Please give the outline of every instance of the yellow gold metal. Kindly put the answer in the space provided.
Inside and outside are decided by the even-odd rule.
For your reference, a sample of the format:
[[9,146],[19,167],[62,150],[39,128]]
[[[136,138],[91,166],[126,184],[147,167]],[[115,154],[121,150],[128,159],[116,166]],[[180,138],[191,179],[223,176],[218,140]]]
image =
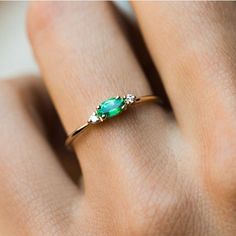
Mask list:
[[[105,119],[105,117],[100,117],[100,119],[98,122],[94,123],[88,121],[82,126],[76,129],[71,133],[68,136],[65,143],[68,146],[70,146],[75,139],[85,130],[94,125],[97,123],[100,123],[104,121]],[[161,99],[159,97],[152,95],[145,95],[147,96],[142,96],[138,98],[135,98],[135,100],[133,104],[125,104],[123,108],[122,109],[126,108],[131,105],[131,106],[134,104],[139,104],[148,102],[152,102],[161,103]],[[120,96],[115,97],[118,98],[120,98]],[[97,106],[97,110],[99,107],[101,106]],[[125,96],[124,97],[125,99]]]
[[65,143],[68,147],[70,145],[77,136],[90,126],[92,125],[92,123],[88,123],[88,122],[86,123],[82,126],[72,132],[67,138]]

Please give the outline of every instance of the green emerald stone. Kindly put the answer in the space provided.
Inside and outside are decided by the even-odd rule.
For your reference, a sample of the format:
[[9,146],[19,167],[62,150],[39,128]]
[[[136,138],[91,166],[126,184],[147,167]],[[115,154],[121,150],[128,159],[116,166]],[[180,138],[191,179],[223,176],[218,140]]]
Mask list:
[[106,100],[100,104],[98,109],[97,110],[97,115],[101,117],[103,116],[107,116],[105,117],[110,118],[117,115],[121,113],[123,109],[122,108],[125,104],[125,100],[122,98],[117,98],[113,97]]

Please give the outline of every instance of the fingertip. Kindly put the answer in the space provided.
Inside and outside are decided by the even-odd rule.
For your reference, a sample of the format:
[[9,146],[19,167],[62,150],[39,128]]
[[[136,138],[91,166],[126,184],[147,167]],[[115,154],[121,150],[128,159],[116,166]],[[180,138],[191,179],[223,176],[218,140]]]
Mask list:
[[52,2],[48,1],[44,2],[40,2],[36,1],[37,2],[31,2],[28,9],[26,21],[27,25],[27,31],[30,38],[31,39],[33,39],[35,34],[36,36],[39,32],[43,31],[53,25],[56,19],[60,16],[63,9],[63,3],[59,2]]

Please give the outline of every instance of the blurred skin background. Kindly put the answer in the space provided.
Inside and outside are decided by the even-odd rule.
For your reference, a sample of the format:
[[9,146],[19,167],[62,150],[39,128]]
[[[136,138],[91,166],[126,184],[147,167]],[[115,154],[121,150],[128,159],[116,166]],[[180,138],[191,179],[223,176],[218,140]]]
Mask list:
[[[3,1],[0,4],[0,79],[4,79],[9,78],[18,77],[23,74],[39,74],[38,69],[36,64],[28,41],[25,23],[26,19],[27,5],[30,4],[26,1],[17,1],[13,2]],[[114,1],[117,7],[126,14],[132,17],[131,9],[127,1]]]

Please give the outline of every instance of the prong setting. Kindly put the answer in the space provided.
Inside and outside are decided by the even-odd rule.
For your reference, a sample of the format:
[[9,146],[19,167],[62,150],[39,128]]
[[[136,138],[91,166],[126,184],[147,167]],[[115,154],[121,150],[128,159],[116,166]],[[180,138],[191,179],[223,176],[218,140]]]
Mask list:
[[127,109],[129,105],[133,104],[136,100],[136,96],[131,94],[128,94],[122,97],[118,95],[116,97],[110,98],[106,100],[97,106],[95,112],[92,113],[88,120],[88,123],[96,124],[97,123],[102,122],[107,119],[117,115],[121,113]]
[[106,116],[106,115],[103,114],[103,115],[99,117],[102,123],[107,117]]
[[125,103],[121,108],[122,110],[126,110],[127,108],[127,104]]

